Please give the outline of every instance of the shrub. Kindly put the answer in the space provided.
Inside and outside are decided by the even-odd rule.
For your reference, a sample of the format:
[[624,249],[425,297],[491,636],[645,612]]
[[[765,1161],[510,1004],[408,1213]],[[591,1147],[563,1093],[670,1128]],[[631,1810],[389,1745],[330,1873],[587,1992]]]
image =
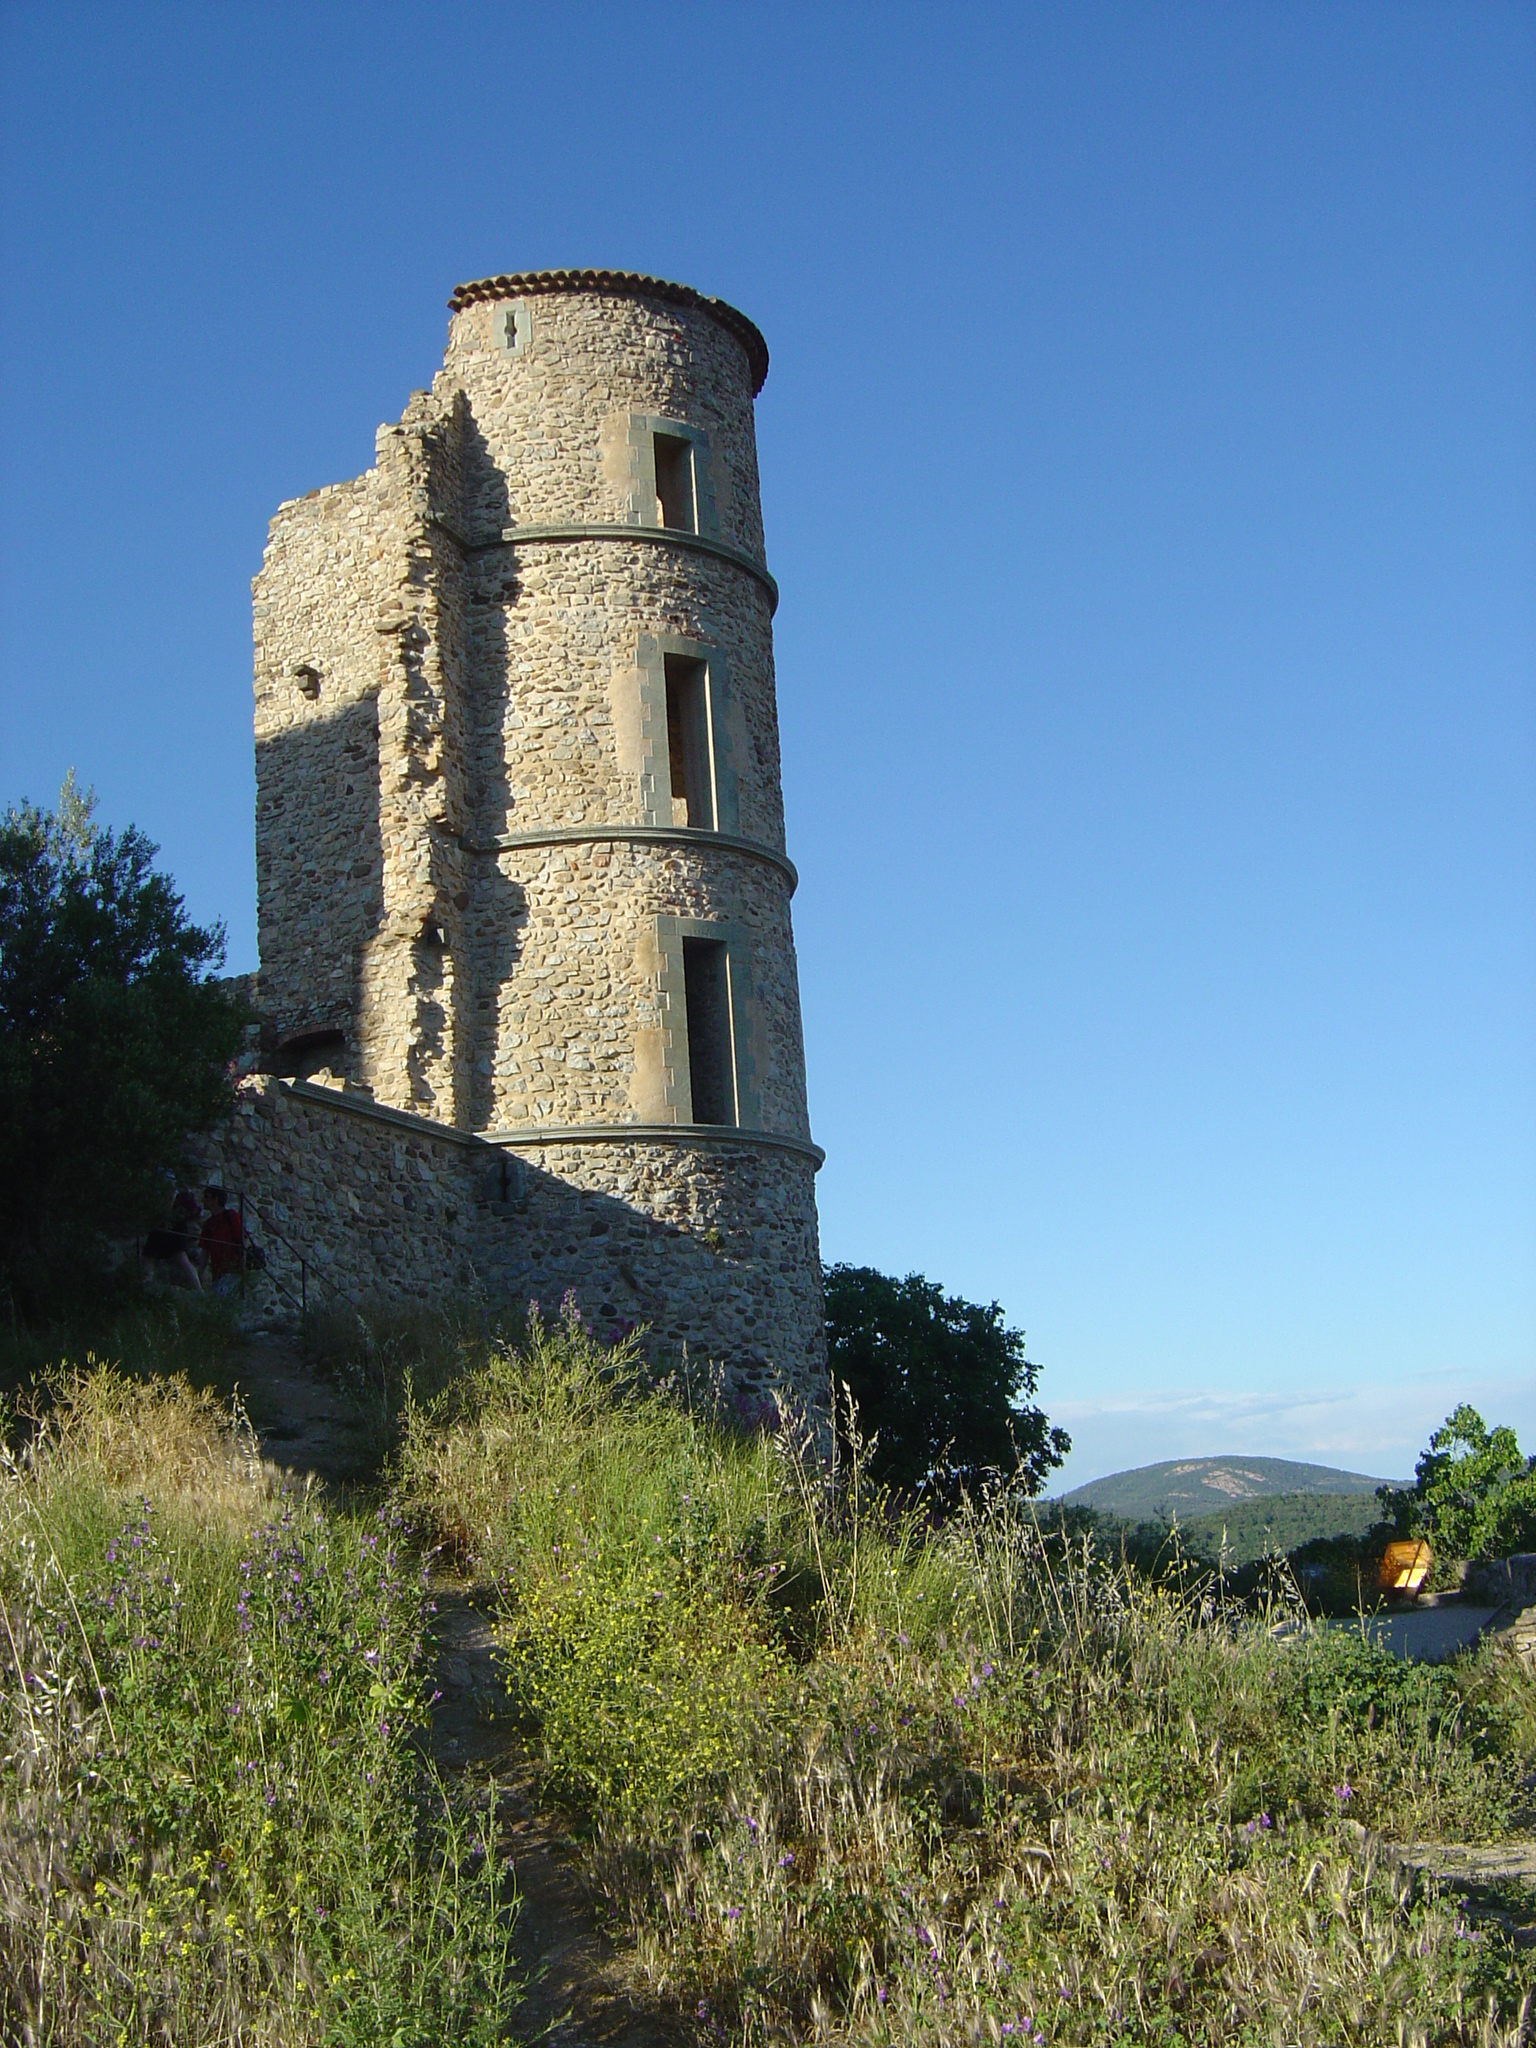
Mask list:
[[656,1556],[637,1542],[616,1555],[578,1543],[567,1572],[536,1577],[508,1601],[501,1632],[513,1693],[539,1725],[547,1757],[566,1790],[623,1819],[689,1813],[724,1786],[751,1756],[759,1729],[770,1719],[783,1689],[781,1664],[769,1648],[742,1631],[742,1618],[706,1585],[690,1582],[675,1553]]
[[773,1711],[780,1659],[766,1636],[765,1602],[785,1563],[768,1555],[778,1494],[771,1447],[759,1436],[737,1437],[687,1413],[668,1384],[651,1385],[632,1337],[610,1351],[591,1337],[569,1302],[552,1326],[533,1313],[523,1345],[494,1344],[480,1367],[451,1383],[428,1408],[407,1415],[401,1469],[402,1497],[440,1540],[497,1581],[502,1593],[502,1637],[513,1694],[539,1724],[551,1769],[568,1789],[624,1814],[671,1811],[716,1789],[751,1751],[753,1732]]
[[227,1069],[241,1041],[242,1014],[230,994],[207,976],[223,960],[223,930],[192,925],[170,879],[153,868],[156,848],[134,828],[116,835],[91,823],[93,796],[76,793],[71,776],[52,815],[25,804],[0,818],[0,1264],[29,1298],[46,1292],[49,1273],[67,1265],[74,1286],[95,1233],[128,1233],[156,1219],[188,1133],[209,1128],[233,1102]]
[[947,1295],[916,1273],[901,1281],[869,1269],[836,1264],[826,1273],[826,1329],[832,1379],[848,1386],[865,1430],[877,1437],[871,1465],[872,1480],[911,1497],[924,1487],[951,1502],[964,1487],[975,1488],[988,1469],[1021,1476],[1033,1493],[1070,1450],[1070,1438],[1031,1403],[1040,1369],[1025,1358],[1023,1332],[1005,1328],[999,1304],[984,1306]]

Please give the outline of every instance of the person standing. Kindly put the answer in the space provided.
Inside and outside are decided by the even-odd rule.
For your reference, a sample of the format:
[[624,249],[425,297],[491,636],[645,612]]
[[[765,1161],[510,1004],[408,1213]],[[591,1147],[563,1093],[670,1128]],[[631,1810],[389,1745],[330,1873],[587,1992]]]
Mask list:
[[193,1291],[201,1291],[198,1263],[202,1260],[198,1219],[201,1212],[198,1197],[191,1190],[181,1189],[173,1196],[169,1225],[151,1231],[144,1243],[143,1254],[160,1276],[171,1284]]
[[206,1259],[212,1285],[217,1288],[220,1283],[239,1274],[245,1262],[245,1242],[243,1222],[239,1212],[228,1207],[227,1192],[219,1184],[210,1184],[204,1190],[204,1199],[209,1212],[202,1225],[199,1241],[201,1251]]

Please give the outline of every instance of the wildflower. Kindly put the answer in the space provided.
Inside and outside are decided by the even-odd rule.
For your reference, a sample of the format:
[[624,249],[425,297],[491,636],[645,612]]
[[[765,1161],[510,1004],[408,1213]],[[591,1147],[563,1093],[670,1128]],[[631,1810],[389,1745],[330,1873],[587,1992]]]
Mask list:
[[1333,1793],[1336,1800],[1342,1805],[1354,1796],[1354,1789],[1347,1780],[1343,1783],[1333,1786]]

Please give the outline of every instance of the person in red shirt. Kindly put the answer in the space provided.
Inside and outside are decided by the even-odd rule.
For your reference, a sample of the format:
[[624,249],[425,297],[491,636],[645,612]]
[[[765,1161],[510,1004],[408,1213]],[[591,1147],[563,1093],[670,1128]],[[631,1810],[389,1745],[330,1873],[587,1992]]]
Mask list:
[[207,1258],[211,1281],[215,1286],[226,1277],[238,1275],[244,1265],[244,1231],[240,1214],[227,1206],[227,1194],[221,1186],[210,1184],[204,1191],[204,1200],[210,1212],[202,1226],[199,1240],[200,1248]]

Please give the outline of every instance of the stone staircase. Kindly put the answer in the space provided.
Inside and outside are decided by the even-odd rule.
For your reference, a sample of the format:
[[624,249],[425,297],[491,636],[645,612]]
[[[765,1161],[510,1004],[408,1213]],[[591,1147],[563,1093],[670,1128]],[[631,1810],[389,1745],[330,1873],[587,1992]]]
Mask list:
[[1507,1644],[1525,1664],[1536,1667],[1536,1551],[1471,1566],[1463,1583],[1465,1596],[1494,1606],[1497,1610],[1489,1625],[1489,1632]]

